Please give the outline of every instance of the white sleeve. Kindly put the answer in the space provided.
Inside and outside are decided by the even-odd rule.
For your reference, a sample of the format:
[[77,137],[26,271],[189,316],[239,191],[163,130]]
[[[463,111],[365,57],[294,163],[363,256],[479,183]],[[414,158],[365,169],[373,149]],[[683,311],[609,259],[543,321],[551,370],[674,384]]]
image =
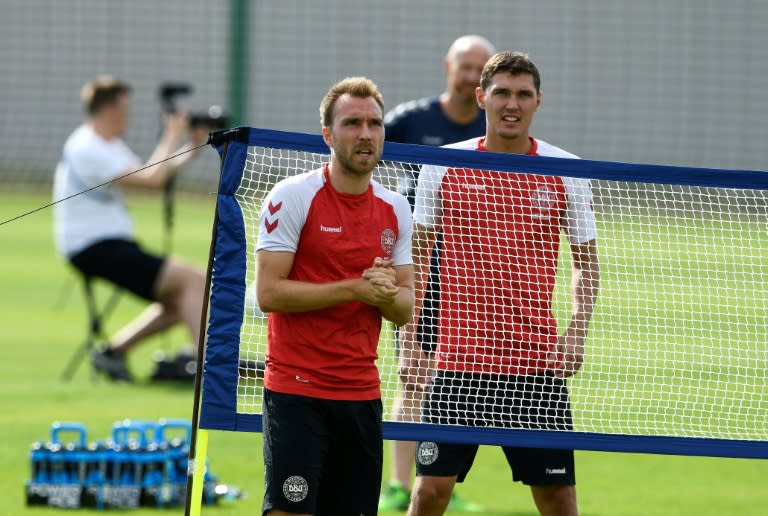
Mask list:
[[564,177],[563,180],[566,188],[567,198],[567,230],[569,241],[574,244],[586,243],[597,238],[596,219],[593,207],[593,200],[590,180],[586,179]]
[[259,237],[256,250],[296,252],[300,235],[306,220],[307,210],[304,204],[304,196],[294,195],[295,188],[285,183],[278,183],[263,201],[259,222]]
[[439,196],[439,189],[447,168],[431,165],[424,165],[418,177],[413,218],[416,223],[431,228],[440,223],[442,215],[442,202]]
[[395,212],[398,222],[398,237],[392,253],[393,265],[396,266],[413,264],[412,252],[413,222],[409,203],[406,198],[398,194],[397,201],[394,205]]

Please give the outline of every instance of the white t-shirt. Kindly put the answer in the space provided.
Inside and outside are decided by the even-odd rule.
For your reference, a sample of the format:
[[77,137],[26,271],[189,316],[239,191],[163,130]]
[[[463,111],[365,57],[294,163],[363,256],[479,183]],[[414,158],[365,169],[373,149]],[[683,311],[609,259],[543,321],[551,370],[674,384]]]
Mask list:
[[114,182],[79,195],[75,195],[120,176],[128,170],[137,169],[141,166],[141,161],[120,138],[107,141],[97,134],[90,125],[84,124],[76,129],[66,141],[61,159],[55,171],[53,197],[54,201],[74,196],[54,206],[54,228],[57,251],[65,257],[70,257],[97,242],[107,239],[134,239],[133,222],[127,209],[122,188]]

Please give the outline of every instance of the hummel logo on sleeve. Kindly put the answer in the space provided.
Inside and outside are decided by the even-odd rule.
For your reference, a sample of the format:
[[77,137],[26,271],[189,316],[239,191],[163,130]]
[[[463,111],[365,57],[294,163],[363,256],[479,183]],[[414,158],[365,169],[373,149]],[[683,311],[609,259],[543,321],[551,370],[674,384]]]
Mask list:
[[[277,227],[280,219],[275,219],[274,222],[270,221],[266,216],[264,221],[266,232],[271,234]],[[275,215],[282,207],[283,203],[282,201],[275,205],[274,206],[270,200],[267,207],[268,210],[271,215]]]
[[282,201],[278,203],[276,204],[278,205],[273,205],[271,201],[268,204],[268,209],[271,215],[273,215],[282,208],[283,201],[282,203]]
[[265,216],[264,225],[265,223],[265,228],[267,231],[267,233],[271,233],[277,228],[279,221],[279,219],[275,219],[275,222],[270,222]]

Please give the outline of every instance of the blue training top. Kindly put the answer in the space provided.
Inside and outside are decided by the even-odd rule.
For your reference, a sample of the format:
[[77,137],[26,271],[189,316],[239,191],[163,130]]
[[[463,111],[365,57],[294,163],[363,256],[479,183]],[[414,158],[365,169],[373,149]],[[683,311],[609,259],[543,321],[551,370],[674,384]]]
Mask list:
[[386,114],[384,121],[386,130],[386,140],[402,143],[439,146],[466,140],[474,137],[483,136],[485,132],[485,122],[484,111],[481,109],[474,121],[466,125],[458,124],[446,117],[439,104],[438,96],[425,98],[401,103]]
[[[384,119],[386,140],[401,143],[415,144],[433,146],[441,146],[485,135],[485,113],[481,109],[474,121],[466,125],[459,124],[449,119],[443,112],[440,106],[438,96],[434,96],[401,103],[387,113]],[[400,179],[397,191],[406,196],[413,207],[415,192],[415,181],[420,170],[416,169],[405,173]]]

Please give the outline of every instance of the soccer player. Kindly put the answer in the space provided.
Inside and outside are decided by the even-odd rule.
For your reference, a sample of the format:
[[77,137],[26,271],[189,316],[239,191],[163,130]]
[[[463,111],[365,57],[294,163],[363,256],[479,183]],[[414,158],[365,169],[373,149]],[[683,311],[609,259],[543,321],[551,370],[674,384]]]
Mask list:
[[264,514],[376,515],[381,479],[383,449],[380,377],[375,363],[382,316],[400,326],[410,321],[413,309],[412,218],[407,199],[372,180],[372,173],[382,153],[384,139],[383,100],[375,84],[366,78],[346,78],[329,89],[320,106],[323,139],[331,150],[330,162],[319,169],[283,180],[274,187],[262,206],[256,259],[257,297],[261,309],[269,314],[263,414],[264,434],[265,488],[263,508]]
[[[394,142],[436,146],[457,142],[484,135],[485,130],[485,117],[475,98],[475,90],[478,86],[483,65],[495,52],[494,46],[486,38],[476,35],[463,35],[453,42],[444,58],[444,69],[446,77],[446,90],[439,95],[406,102],[389,111],[385,117],[386,139]],[[379,510],[406,510],[410,500],[411,475],[417,443],[410,441],[393,441],[391,445],[392,475],[380,498]],[[423,316],[418,335],[422,349],[431,354],[434,344],[434,324],[439,294],[439,273],[436,249],[433,259],[430,284],[422,309]],[[400,387],[393,404],[393,412],[396,420],[408,422],[419,421],[421,412],[422,391],[406,384]],[[413,204],[418,168],[400,171],[399,190]],[[482,512],[483,506],[463,500],[454,491],[448,509],[466,512]]]
[[[167,161],[173,154],[201,146],[208,138],[208,127],[189,128],[186,114],[165,114],[165,127],[156,148],[144,166],[150,168],[131,174],[142,167],[142,162],[121,139],[130,121],[130,85],[110,76],[101,76],[82,87],[81,96],[88,119],[67,138],[54,178],[54,200],[68,199],[55,205],[54,224],[57,249],[82,275],[103,278],[151,303],[141,314],[116,333],[105,348],[94,350],[91,359],[94,367],[115,381],[132,381],[125,359],[126,352],[145,339],[178,323],[183,323],[188,330],[191,341],[198,344],[205,283],[204,273],[174,257],[157,256],[142,249],[137,242],[132,221],[125,202],[123,187],[160,189],[200,151],[195,150]],[[181,146],[186,135],[190,143]]]
[[[599,285],[595,219],[589,180],[430,166],[423,167],[416,192],[414,251],[417,284],[414,322],[406,326],[403,345],[412,344],[429,264],[429,251],[438,231],[445,235],[441,255],[441,290],[435,372],[428,387],[423,376],[410,379],[428,389],[422,415],[423,421],[433,423],[537,429],[571,430],[572,420],[565,378],[577,372],[583,361],[584,347]],[[486,109],[486,136],[448,146],[457,149],[546,156],[576,159],[570,153],[529,135],[530,126],[542,100],[539,71],[526,54],[508,51],[495,54],[484,66],[476,96],[480,107]],[[515,480],[529,485],[537,508],[542,515],[577,515],[573,450],[503,447]],[[409,514],[413,516],[436,515],[444,513],[456,482],[464,480],[476,455],[477,445],[419,442],[417,449],[417,474]],[[564,332],[559,333],[551,308],[561,231],[568,237],[572,267],[572,314]],[[400,373],[415,376],[419,362],[416,348],[413,360]]]

